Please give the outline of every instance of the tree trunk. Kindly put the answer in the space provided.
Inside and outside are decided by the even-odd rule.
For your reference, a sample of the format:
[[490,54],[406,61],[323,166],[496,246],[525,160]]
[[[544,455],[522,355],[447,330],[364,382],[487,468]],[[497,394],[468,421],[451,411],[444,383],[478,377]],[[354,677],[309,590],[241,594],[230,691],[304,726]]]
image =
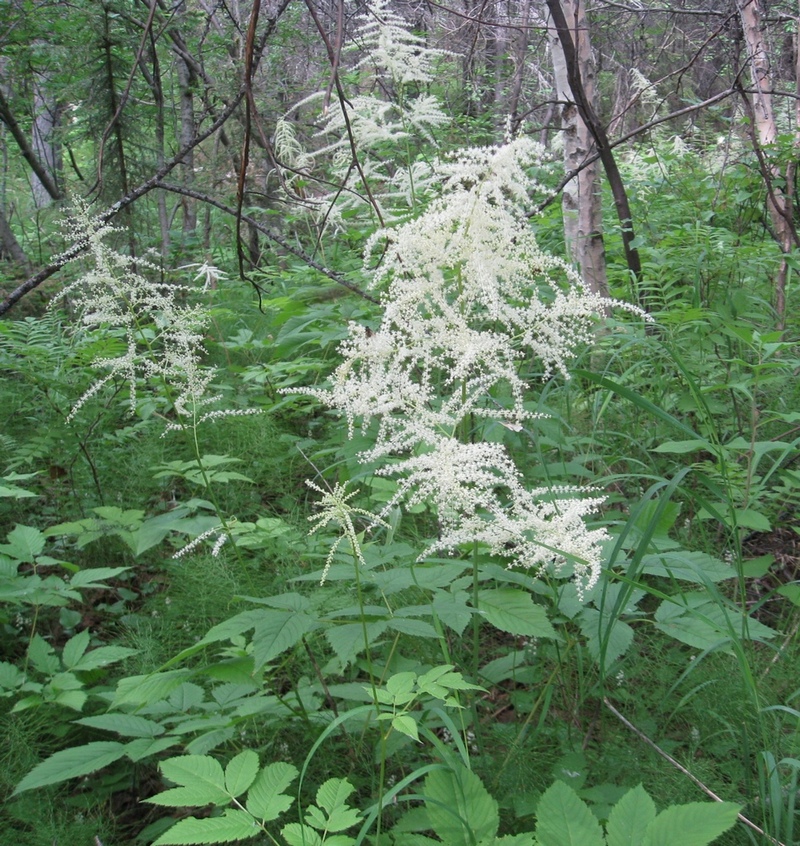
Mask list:
[[[561,104],[562,129],[564,140],[564,165],[567,173],[578,173],[564,188],[562,198],[565,242],[568,253],[579,268],[585,285],[591,290],[608,297],[608,288],[603,237],[599,159],[583,168],[584,162],[595,153],[594,139],[574,100],[570,84],[567,61],[558,33],[549,17],[548,31],[556,85],[556,95]],[[586,98],[593,105],[596,100],[594,63],[592,58],[585,13],[584,0],[562,0],[562,7],[570,30],[579,72]]]
[[4,213],[0,209],[0,258],[5,258],[17,264],[27,272],[30,270],[31,265],[25,253],[13,232]]
[[[176,67],[180,93],[180,128],[179,135],[180,147],[191,150],[183,160],[183,181],[187,188],[192,188],[194,183],[194,163],[193,144],[195,136],[195,123],[194,92],[197,80],[195,73],[189,62],[180,56],[176,56]],[[183,224],[182,229],[184,236],[193,239],[196,233],[197,221],[196,203],[192,198],[186,197],[182,199],[183,207]],[[179,19],[185,14],[186,8],[185,3],[181,3],[177,13]]]
[[[57,188],[62,167],[62,159],[59,145],[56,136],[60,119],[61,110],[50,89],[48,73],[36,73],[34,79],[34,115],[32,139],[32,147],[37,159],[50,177],[50,185]],[[34,171],[32,184],[34,203],[37,209],[45,208],[50,205],[54,198],[51,190]]]
[[735,0],[747,49],[753,90],[750,96],[751,129],[762,172],[767,188],[767,207],[776,240],[784,256],[774,283],[775,308],[780,331],[785,327],[785,292],[789,268],[787,256],[798,243],[797,233],[793,224],[793,205],[789,178],[793,176],[793,164],[789,164],[785,190],[781,185],[781,173],[777,166],[767,161],[764,148],[774,143],[778,134],[772,95],[773,83],[768,52],[762,30],[762,13],[758,0]]

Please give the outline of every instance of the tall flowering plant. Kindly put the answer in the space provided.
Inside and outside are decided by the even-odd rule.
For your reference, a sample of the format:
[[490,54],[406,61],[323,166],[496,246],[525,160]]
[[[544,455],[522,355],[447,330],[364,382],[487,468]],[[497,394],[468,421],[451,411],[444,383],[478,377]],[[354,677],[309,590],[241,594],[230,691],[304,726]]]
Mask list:
[[589,529],[584,520],[603,500],[578,489],[528,489],[504,444],[479,441],[480,421],[495,420],[512,429],[521,429],[535,414],[528,409],[529,385],[523,373],[537,368],[546,377],[556,373],[568,378],[568,367],[579,346],[591,341],[594,317],[607,303],[583,287],[578,277],[561,261],[540,251],[523,208],[535,184],[530,172],[543,153],[536,143],[522,137],[495,148],[467,150],[435,166],[441,192],[419,217],[395,228],[380,230],[369,241],[368,260],[381,244],[384,253],[373,280],[383,287],[383,316],[375,332],[354,323],[341,347],[342,360],[328,386],[304,391],[346,415],[350,434],[374,426],[374,445],[359,454],[363,462],[378,463],[377,474],[397,479],[397,492],[376,519],[398,504],[432,503],[438,516],[439,533],[424,555],[478,543],[515,566],[555,575],[572,574],[580,594],[593,586],[599,577],[604,529]]

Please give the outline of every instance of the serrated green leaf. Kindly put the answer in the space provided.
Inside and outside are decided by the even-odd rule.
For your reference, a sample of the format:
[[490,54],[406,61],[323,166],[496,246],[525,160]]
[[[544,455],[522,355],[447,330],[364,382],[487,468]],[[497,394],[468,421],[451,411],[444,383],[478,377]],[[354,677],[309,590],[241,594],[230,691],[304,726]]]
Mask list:
[[34,563],[35,559],[43,551],[45,543],[45,537],[42,532],[35,528],[18,524],[7,536],[7,544],[0,544],[0,551],[13,559],[26,563]]
[[0,690],[13,690],[22,685],[26,679],[26,675],[18,668],[14,665],[8,662],[0,662]]
[[318,790],[316,796],[317,803],[326,811],[325,815],[312,805],[307,809],[306,822],[328,832],[340,832],[357,824],[360,818],[360,811],[347,807],[346,800],[356,790],[346,779],[332,778],[323,783]]
[[221,764],[215,759],[208,756],[194,755],[186,755],[168,759],[159,764],[164,777],[180,786],[160,793],[146,801],[156,804],[176,807],[181,806],[203,806],[209,804],[227,805],[231,798],[225,787],[225,778]]
[[234,797],[238,797],[252,785],[258,773],[260,764],[257,752],[248,749],[241,752],[229,762],[225,770],[225,785],[229,794]]
[[180,742],[178,738],[174,737],[166,737],[154,738],[147,737],[136,739],[125,744],[125,755],[134,763],[144,759],[144,758],[154,756],[165,750],[178,745]]
[[247,812],[234,809],[226,809],[221,817],[199,819],[191,817],[178,822],[154,842],[152,846],[189,846],[205,844],[225,843],[238,840],[249,839],[261,833],[261,829]]
[[616,804],[610,812],[606,832],[607,846],[641,846],[647,827],[656,817],[656,805],[640,784],[626,793]]
[[464,767],[459,766],[452,769],[433,770],[425,779],[425,801],[431,827],[440,839],[448,846],[467,846],[490,840],[496,836],[499,822],[497,803],[490,795],[477,775]]
[[555,638],[556,634],[543,607],[535,604],[529,593],[511,588],[479,591],[478,604],[479,610],[486,620],[501,631],[523,636],[546,638]]
[[290,846],[323,846],[323,841],[319,834],[313,829],[308,826],[295,823],[290,823],[281,830],[281,834]]
[[71,668],[77,671],[87,671],[110,665],[133,655],[137,654],[138,650],[126,647],[114,646],[104,646],[90,651],[83,655],[77,663]]
[[391,723],[393,728],[397,731],[409,737],[415,741],[419,741],[417,722],[412,718],[414,717],[407,715],[398,715],[392,718]]
[[441,622],[454,631],[460,636],[471,620],[473,611],[467,604],[469,596],[465,590],[451,591],[438,590],[435,594],[431,606]]
[[[725,606],[708,598],[705,592],[682,593],[677,601],[664,600],[659,606],[654,615],[655,627],[666,634],[697,649],[709,649],[717,647],[727,652],[732,652],[729,644],[733,637],[741,637],[745,630],[745,621],[739,609]],[[749,617],[746,621],[746,633],[752,640],[768,640],[776,635],[775,631],[757,620]]]
[[387,627],[387,621],[379,621],[369,622],[364,625],[360,623],[350,623],[332,626],[325,629],[325,637],[343,665],[347,664],[365,649],[365,635],[370,644],[374,644]]
[[438,636],[435,630],[431,624],[423,620],[409,618],[393,617],[388,624],[389,628],[402,633],[416,637],[435,638]]
[[131,567],[119,567],[115,568],[99,567],[100,568],[84,569],[74,574],[70,579],[70,586],[74,588],[83,588],[81,589],[100,587],[105,587],[104,582],[125,572]]
[[83,718],[73,722],[78,724],[113,732],[125,737],[151,738],[164,734],[164,727],[153,721],[140,716],[120,713],[112,713]]
[[697,802],[668,808],[662,812],[648,825],[645,836],[642,841],[643,846],[705,846],[734,825],[740,809],[736,804],[724,802]]
[[68,640],[64,646],[62,654],[62,662],[67,669],[74,669],[76,665],[84,654],[89,645],[90,637],[88,630],[84,630]]
[[265,767],[257,776],[248,793],[246,804],[247,810],[260,820],[267,822],[274,820],[290,807],[294,798],[282,793],[298,775],[297,769],[292,765],[282,762],[276,762]]
[[56,703],[80,712],[89,696],[82,690],[66,690],[58,693],[53,700]]
[[604,665],[608,667],[627,651],[633,640],[634,631],[628,624],[607,613],[601,614],[596,608],[582,608],[579,619],[580,628],[587,640],[587,647],[592,658],[599,662],[602,654]]
[[540,846],[604,846],[602,832],[599,823],[588,807],[571,788],[561,781],[556,781],[540,798],[537,808],[537,817],[536,838]]
[[734,568],[717,558],[706,553],[698,551],[689,551],[680,549],[668,551],[658,554],[647,555],[642,558],[642,572],[652,575],[692,582],[698,584],[705,585],[710,582],[714,583],[736,577],[736,572]]
[[123,678],[119,681],[112,704],[113,708],[123,704],[129,704],[138,706],[151,704],[167,697],[169,693],[182,684],[183,680],[190,675],[189,669],[181,669],[146,675],[140,675]]
[[258,609],[252,609],[240,613],[229,619],[212,627],[203,638],[199,641],[198,646],[210,644],[228,640],[241,634],[255,627],[259,620],[262,612]]
[[255,662],[255,669],[257,670],[282,653],[293,647],[301,640],[302,636],[316,627],[316,621],[308,615],[303,613],[261,610],[253,636],[253,655]]
[[401,705],[405,704],[412,698],[416,680],[416,673],[407,671],[394,674],[386,682],[386,690],[390,695],[390,701]]
[[49,644],[39,635],[35,634],[31,640],[28,650],[28,659],[38,671],[48,676],[55,674],[59,670],[60,664],[58,659],[55,655],[53,647]]
[[117,742],[94,742],[82,746],[59,751],[35,767],[19,784],[12,795],[15,795],[24,791],[58,783],[94,772],[122,758],[125,753],[125,745]]

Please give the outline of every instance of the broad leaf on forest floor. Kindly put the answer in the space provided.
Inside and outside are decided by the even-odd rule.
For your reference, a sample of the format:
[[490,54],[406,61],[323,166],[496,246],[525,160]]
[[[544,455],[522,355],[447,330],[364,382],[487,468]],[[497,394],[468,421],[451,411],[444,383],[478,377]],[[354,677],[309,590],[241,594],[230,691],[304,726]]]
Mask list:
[[539,846],[605,846],[600,825],[585,802],[581,800],[573,790],[562,781],[556,781],[540,798],[537,808],[537,819],[536,836]]
[[511,588],[480,590],[478,597],[478,609],[488,622],[500,630],[512,634],[530,637],[555,638],[556,633],[547,617],[544,607],[535,604],[530,594],[524,591]]
[[425,802],[431,827],[440,839],[448,846],[468,846],[490,840],[496,836],[499,823],[498,806],[477,775],[464,767],[458,766],[450,769],[438,769],[429,773],[425,781]]

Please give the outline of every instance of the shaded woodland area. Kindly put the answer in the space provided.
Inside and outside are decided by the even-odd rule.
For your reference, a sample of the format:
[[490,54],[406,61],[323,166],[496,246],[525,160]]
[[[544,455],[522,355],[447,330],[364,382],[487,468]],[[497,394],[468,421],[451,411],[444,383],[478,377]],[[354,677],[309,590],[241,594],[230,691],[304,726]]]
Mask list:
[[411,0],[8,0],[0,6],[0,520],[0,846],[233,843],[399,846],[585,846],[800,843],[799,553],[798,156],[800,149],[800,7],[784,1],[465,0],[457,5]]

